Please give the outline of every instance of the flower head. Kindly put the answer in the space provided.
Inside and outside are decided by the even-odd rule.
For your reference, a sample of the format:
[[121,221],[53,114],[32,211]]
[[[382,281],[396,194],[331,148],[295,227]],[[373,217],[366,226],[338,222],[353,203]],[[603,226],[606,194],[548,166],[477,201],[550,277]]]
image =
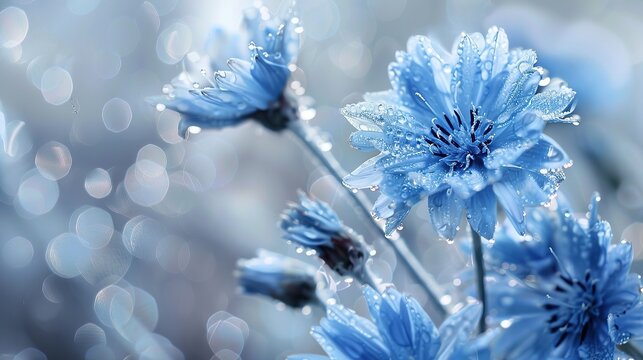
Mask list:
[[[444,359],[461,359],[478,358],[477,351],[472,349],[475,342],[470,341],[471,334],[475,329],[480,313],[480,306],[470,305],[448,318],[438,330],[429,317],[416,300],[400,293],[393,288],[388,288],[383,294],[379,294],[370,287],[365,287],[364,293],[373,322],[358,315],[353,311],[340,305],[332,305],[328,307],[327,316],[321,320],[320,325],[312,329],[312,334],[331,359],[412,359],[421,360]],[[306,359],[305,355],[288,359]]]
[[574,358],[611,359],[614,355],[615,344],[626,343],[630,338],[643,336],[643,315],[640,296],[640,280],[638,275],[629,273],[632,257],[631,244],[624,242],[610,246],[612,235],[609,224],[598,217],[599,196],[595,195],[590,205],[587,218],[575,219],[567,205],[561,200],[555,213],[539,209],[528,220],[534,236],[524,239],[507,226],[503,227],[493,246],[488,249],[489,264],[500,274],[489,289],[490,315],[506,329],[497,339],[494,348],[500,358],[540,359],[545,358]]
[[345,178],[345,185],[354,188],[378,187],[381,194],[373,209],[376,216],[387,219],[386,230],[389,234],[400,224],[414,204],[427,196],[431,220],[441,236],[451,239],[455,236],[462,214],[466,208],[468,222],[483,237],[492,238],[495,230],[497,201],[502,206],[516,228],[524,233],[524,207],[546,204],[564,177],[561,169],[571,164],[567,156],[555,141],[543,134],[545,122],[563,121],[573,108],[574,91],[565,86],[557,86],[538,92],[542,69],[535,67],[536,55],[532,50],[510,49],[504,30],[492,27],[486,37],[478,33],[462,35],[454,55],[434,46],[427,37],[417,36],[409,39],[407,52],[397,52],[395,61],[388,67],[392,90],[364,95],[366,102],[349,105],[342,110],[343,114],[358,131],[351,135],[352,146],[363,151],[380,151],[379,155],[367,161]]
[[[206,45],[223,48],[207,52],[219,55],[238,54],[246,59],[236,58],[224,59],[192,54],[192,62],[188,57],[185,68],[169,85],[164,86],[165,96],[155,97],[149,99],[160,109],[168,108],[178,112],[182,115],[179,131],[184,136],[190,125],[205,128],[220,128],[235,125],[248,118],[258,119],[268,127],[276,129],[285,126],[288,114],[283,113],[280,103],[285,101],[284,92],[290,73],[288,66],[294,61],[298,50],[298,36],[302,29],[296,16],[282,19],[271,16],[265,7],[248,9],[245,14],[243,23],[247,37],[245,44],[247,48],[243,51],[238,50],[238,44],[228,44],[221,40],[223,33],[219,30],[213,31],[213,35]],[[227,63],[228,70],[220,70],[222,62]],[[226,46],[232,46],[231,51],[227,51]],[[239,40],[236,36],[231,40]]]
[[297,308],[318,302],[316,269],[312,266],[295,259],[261,249],[256,258],[238,261],[238,277],[239,283],[244,292],[250,294],[258,294],[270,297],[292,307]]
[[300,191],[300,202],[293,204],[284,212],[280,225],[285,232],[284,239],[291,241],[303,247],[313,249],[328,266],[340,275],[350,275],[361,279],[366,263],[369,258],[369,250],[362,238],[351,229],[343,225],[334,211],[324,202],[310,198]]

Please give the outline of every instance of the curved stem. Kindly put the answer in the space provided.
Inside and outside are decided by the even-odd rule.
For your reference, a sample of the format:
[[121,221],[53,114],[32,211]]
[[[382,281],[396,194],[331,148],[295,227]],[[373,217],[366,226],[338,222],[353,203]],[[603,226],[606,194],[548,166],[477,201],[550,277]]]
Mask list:
[[[425,270],[419,261],[413,254],[401,237],[396,240],[390,239],[384,236],[383,230],[382,226],[375,221],[371,215],[370,210],[372,207],[370,200],[361,192],[354,192],[349,189],[345,188],[350,200],[363,217],[386,241],[394,250],[397,256],[403,262],[417,282],[423,287],[433,308],[440,318],[436,319],[439,323],[446,317],[449,311],[440,301],[440,297],[443,293],[435,279]],[[289,129],[297,137],[310,152],[327,170],[341,185],[344,177],[347,174],[332,154],[321,150],[314,140],[315,135],[307,125],[298,120],[290,121]]]
[[372,270],[368,263],[364,267],[359,280],[363,285],[367,285],[376,290],[377,292],[382,293],[385,289],[382,283],[377,279],[375,274]]
[[620,350],[630,356],[635,360],[643,360],[643,353],[634,343],[630,342],[629,342],[622,345],[618,345],[619,350]]
[[487,302],[485,284],[485,274],[483,253],[481,237],[472,227],[471,229],[474,257],[474,263],[476,274],[476,279],[478,296],[482,304],[482,312],[479,325],[479,332],[483,333],[486,329]]

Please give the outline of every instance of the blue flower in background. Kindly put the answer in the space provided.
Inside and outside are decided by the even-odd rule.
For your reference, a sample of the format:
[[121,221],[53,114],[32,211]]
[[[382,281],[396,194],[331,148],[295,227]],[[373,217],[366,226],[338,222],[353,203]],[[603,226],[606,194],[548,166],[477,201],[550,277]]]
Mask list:
[[[282,128],[288,121],[287,114],[280,112],[280,103],[285,102],[284,91],[291,71],[288,66],[294,61],[298,51],[299,35],[302,29],[296,16],[283,19],[272,17],[265,7],[248,9],[245,14],[243,24],[245,29],[247,50],[238,48],[239,37],[228,36],[219,29],[215,29],[206,43],[210,56],[191,64],[168,85],[164,87],[165,96],[154,97],[149,100],[160,109],[166,107],[178,112],[183,116],[178,131],[184,136],[189,126],[196,126],[202,128],[220,128],[235,125],[246,119],[253,118],[274,129]],[[226,61],[219,57],[226,56],[243,56],[248,60],[232,57]],[[229,70],[220,70],[221,63],[225,61]]]
[[317,294],[317,287],[316,268],[298,260],[265,250],[260,250],[256,258],[244,260],[239,260],[237,277],[244,293],[264,295],[270,297],[294,308],[298,308],[319,302]]
[[388,67],[392,90],[364,95],[366,102],[349,105],[342,110],[343,114],[358,131],[351,135],[351,145],[362,151],[380,151],[379,155],[367,161],[345,178],[345,185],[354,188],[378,187],[381,193],[373,208],[375,216],[387,219],[386,230],[390,234],[401,223],[414,204],[427,196],[430,215],[435,228],[441,236],[451,239],[455,236],[464,210],[473,229],[486,238],[492,238],[495,230],[497,201],[502,206],[516,228],[523,234],[525,207],[541,205],[549,202],[564,177],[562,169],[572,163],[555,141],[542,133],[546,122],[561,122],[573,109],[575,92],[566,86],[551,87],[538,92],[542,69],[535,67],[536,55],[532,50],[510,49],[504,30],[492,27],[486,37],[478,33],[461,35],[455,55],[433,46],[427,37],[417,36],[409,39],[407,52],[397,52],[395,61]]
[[613,359],[616,344],[622,344],[634,338],[643,336],[643,310],[640,299],[640,275],[629,273],[632,257],[632,245],[624,242],[610,246],[612,235],[609,224],[599,218],[597,209],[600,198],[596,194],[590,204],[588,218],[575,219],[565,201],[559,201],[557,212],[550,212],[540,209],[528,218],[528,225],[533,232],[533,237],[521,238],[507,224],[500,230],[494,245],[487,250],[488,262],[497,274],[496,281],[490,282],[489,297],[492,318],[506,330],[494,340],[494,355],[504,359],[584,358],[599,359]]
[[315,250],[318,256],[332,269],[340,275],[351,275],[363,280],[366,262],[369,258],[370,251],[362,238],[351,229],[343,225],[334,211],[324,202],[310,198],[300,191],[299,195],[300,203],[294,203],[283,213],[280,225],[285,233],[283,238],[300,246]]
[[[373,321],[361,317],[351,310],[339,305],[328,306],[327,316],[321,320],[320,325],[312,329],[312,334],[331,359],[414,359],[418,360],[441,359],[480,359],[485,357],[484,352],[477,348],[477,341],[472,341],[471,336],[480,317],[480,305],[469,305],[447,319],[438,330],[429,317],[416,300],[400,293],[393,288],[389,288],[381,295],[369,287],[365,287],[364,294]],[[317,359],[310,355],[289,356],[290,360]]]

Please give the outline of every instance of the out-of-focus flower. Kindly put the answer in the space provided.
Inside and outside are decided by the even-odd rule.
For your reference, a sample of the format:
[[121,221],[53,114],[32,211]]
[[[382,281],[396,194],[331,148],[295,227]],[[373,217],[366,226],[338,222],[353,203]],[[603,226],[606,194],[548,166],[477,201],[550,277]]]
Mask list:
[[492,318],[506,329],[494,342],[495,355],[504,359],[580,358],[603,359],[613,359],[616,344],[622,344],[633,338],[643,336],[643,311],[640,300],[640,275],[629,273],[632,257],[632,245],[626,242],[610,245],[612,235],[609,224],[599,219],[598,210],[599,195],[595,194],[592,200],[587,218],[575,218],[563,200],[559,201],[557,212],[536,209],[528,219],[533,236],[525,239],[517,235],[506,223],[493,246],[487,252],[490,267],[498,274],[496,280],[490,283],[489,299]]
[[[326,318],[322,319],[320,325],[312,329],[312,334],[331,359],[414,359],[418,360],[441,359],[480,359],[480,353],[476,347],[477,341],[471,341],[471,335],[475,328],[480,316],[480,305],[470,305],[448,318],[438,330],[416,300],[400,293],[393,288],[389,288],[381,295],[371,288],[365,287],[364,293],[373,322],[340,305],[328,306]],[[288,359],[308,359],[307,355],[297,355]]]
[[[299,34],[302,29],[298,18],[290,15],[284,19],[271,16],[265,7],[248,9],[245,14],[243,23],[245,30],[247,50],[239,51],[237,41],[221,41],[222,36],[221,31],[214,31],[213,35],[206,45],[213,47],[224,47],[215,51],[209,48],[208,53],[214,53],[220,56],[239,53],[248,59],[231,58],[227,60],[228,70],[220,70],[219,65],[226,60],[193,54],[200,60],[190,63],[188,58],[186,69],[162,89],[166,96],[153,97],[149,100],[160,109],[168,108],[180,113],[182,117],[179,127],[179,133],[183,136],[191,125],[203,128],[221,128],[238,124],[244,120],[252,118],[275,130],[283,128],[289,119],[286,111],[293,111],[289,106],[283,106],[288,102],[284,93],[290,73],[289,65],[295,61],[299,44]],[[240,40],[236,36],[229,40]]]
[[427,37],[417,36],[409,39],[407,52],[397,52],[395,61],[388,67],[392,90],[364,95],[366,102],[349,105],[342,110],[343,114],[358,131],[351,135],[352,146],[363,151],[380,151],[379,155],[368,160],[345,178],[345,185],[354,188],[378,187],[381,193],[373,208],[375,216],[387,219],[386,232],[391,233],[403,220],[413,205],[428,196],[429,213],[434,226],[441,236],[451,239],[455,236],[464,209],[472,228],[486,238],[492,238],[495,230],[497,201],[503,207],[508,217],[521,233],[525,231],[524,218],[525,207],[541,205],[550,201],[564,177],[562,169],[572,163],[555,141],[542,133],[546,122],[570,122],[565,118],[573,109],[575,92],[566,86],[554,86],[537,93],[543,70],[535,66],[536,54],[531,50],[509,49],[507,37],[503,30],[493,26],[485,37],[480,33],[462,34],[454,54],[433,46]]
[[336,214],[329,205],[319,200],[310,198],[303,193],[299,192],[300,203],[294,203],[284,212],[280,225],[285,232],[284,239],[291,241],[300,246],[314,250],[317,254],[329,267],[342,276],[353,276],[360,280],[365,280],[366,263],[369,258],[369,250],[362,237],[349,228],[343,225]]
[[298,260],[272,252],[260,249],[256,258],[239,260],[238,265],[238,280],[243,291],[248,294],[257,294],[270,297],[292,307],[297,308],[318,303],[316,269],[312,266]]

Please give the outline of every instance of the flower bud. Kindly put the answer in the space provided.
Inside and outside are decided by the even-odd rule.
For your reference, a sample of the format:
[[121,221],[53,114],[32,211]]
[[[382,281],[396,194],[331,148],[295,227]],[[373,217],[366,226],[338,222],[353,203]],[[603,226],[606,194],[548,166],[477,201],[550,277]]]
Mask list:
[[300,193],[300,202],[292,205],[283,214],[280,226],[285,232],[284,239],[291,241],[300,246],[315,250],[317,254],[329,267],[342,276],[353,276],[359,279],[363,278],[366,263],[369,258],[369,250],[363,239],[351,229],[343,225],[336,214],[326,203],[308,197],[304,193]]
[[317,285],[316,268],[298,260],[276,253],[265,250],[259,250],[257,258],[239,260],[237,266],[239,283],[243,291],[248,294],[257,294],[270,297],[294,308],[298,308],[319,302],[317,294]]

